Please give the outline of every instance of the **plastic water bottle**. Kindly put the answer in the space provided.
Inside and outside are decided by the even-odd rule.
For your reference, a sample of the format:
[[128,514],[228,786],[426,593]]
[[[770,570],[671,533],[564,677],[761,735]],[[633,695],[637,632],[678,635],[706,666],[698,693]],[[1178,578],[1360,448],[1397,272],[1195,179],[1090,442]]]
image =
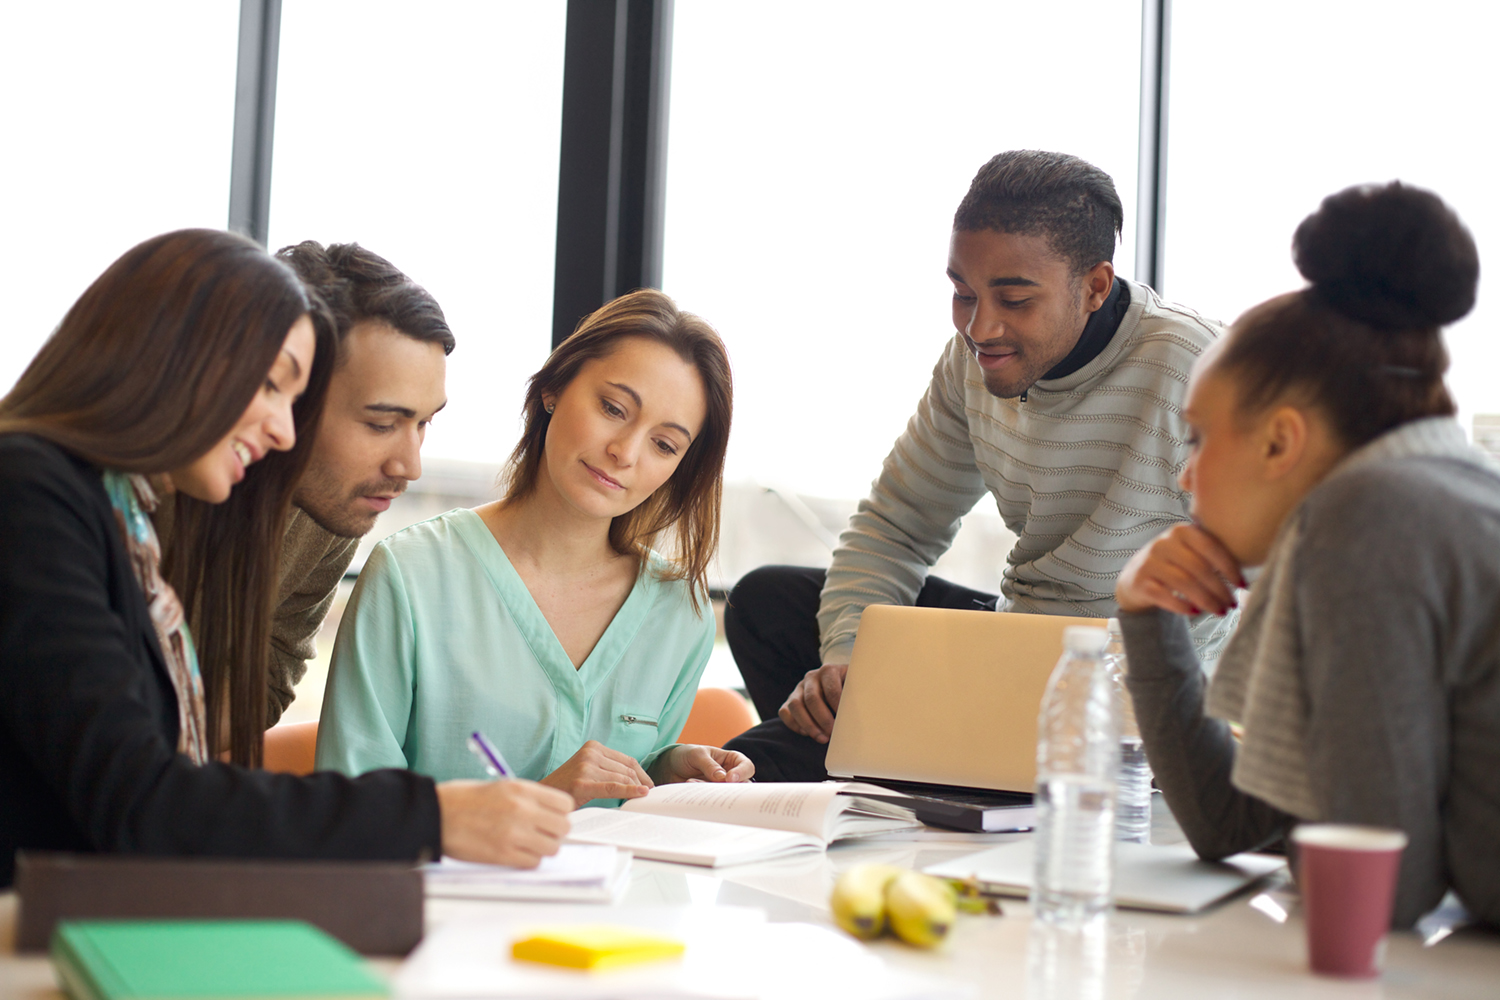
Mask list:
[[1111,617],[1108,622],[1109,641],[1105,654],[1120,702],[1120,762],[1115,833],[1116,840],[1139,843],[1150,843],[1152,791],[1152,773],[1146,756],[1130,696],[1124,684],[1128,666],[1119,621]]
[[1105,628],[1075,627],[1064,630],[1064,653],[1049,679],[1040,714],[1037,762],[1035,865],[1031,904],[1035,918],[1055,924],[1079,927],[1110,909],[1113,895],[1113,850],[1120,747],[1119,728],[1119,699],[1104,653],[1108,637]]

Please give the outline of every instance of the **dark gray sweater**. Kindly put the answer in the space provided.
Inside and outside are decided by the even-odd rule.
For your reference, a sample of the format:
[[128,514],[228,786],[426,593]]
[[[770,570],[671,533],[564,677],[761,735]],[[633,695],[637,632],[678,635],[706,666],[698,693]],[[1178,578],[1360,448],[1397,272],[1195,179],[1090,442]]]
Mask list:
[[[1452,887],[1474,917],[1500,927],[1500,478],[1485,468],[1452,459],[1422,456],[1389,460],[1333,477],[1315,489],[1292,516],[1302,518],[1303,540],[1291,563],[1298,611],[1301,672],[1306,687],[1309,778],[1324,820],[1400,828],[1408,834],[1392,923],[1409,927]],[[1233,786],[1231,777],[1236,747],[1225,722],[1204,716],[1205,679],[1183,618],[1163,611],[1121,615],[1129,663],[1128,681],[1148,758],[1171,809],[1198,855],[1211,860],[1278,842],[1298,820]]]

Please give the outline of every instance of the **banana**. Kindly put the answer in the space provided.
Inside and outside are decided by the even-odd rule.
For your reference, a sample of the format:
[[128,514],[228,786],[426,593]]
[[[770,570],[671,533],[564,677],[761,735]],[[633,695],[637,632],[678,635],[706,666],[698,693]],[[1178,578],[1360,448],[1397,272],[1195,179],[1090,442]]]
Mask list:
[[829,902],[835,920],[840,927],[856,937],[867,939],[879,936],[885,928],[886,899],[885,894],[887,883],[903,874],[904,870],[894,866],[877,864],[863,864],[852,867],[838,878]]
[[956,918],[956,892],[949,882],[907,870],[888,882],[885,888],[886,913],[892,930],[903,940],[918,947],[934,947],[943,940]]
[[1002,916],[1003,912],[998,901],[993,898],[985,896],[978,881],[972,877],[964,880],[952,879],[948,880],[956,895],[956,907],[959,912],[966,913]]

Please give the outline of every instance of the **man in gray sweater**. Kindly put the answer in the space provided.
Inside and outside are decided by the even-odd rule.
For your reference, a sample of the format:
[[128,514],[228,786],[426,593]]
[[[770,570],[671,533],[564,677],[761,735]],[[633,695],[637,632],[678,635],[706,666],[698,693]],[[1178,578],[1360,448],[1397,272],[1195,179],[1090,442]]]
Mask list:
[[[279,584],[272,622],[266,726],[275,725],[295,697],[294,690],[316,653],[316,637],[333,604],[339,584],[355,555],[361,538],[372,529],[379,514],[421,474],[420,449],[428,423],[446,404],[446,358],[456,344],[437,300],[388,261],[356,244],[329,245],[306,241],[276,253],[327,305],[335,320],[338,353],[313,452],[295,496],[282,546]],[[169,543],[172,527],[168,506],[154,518],[164,548]]]
[[[1110,176],[1074,156],[1038,151],[1010,151],[982,166],[955,215],[947,272],[954,286],[953,321],[958,333],[938,361],[929,388],[841,538],[829,570],[767,566],[746,575],[730,594],[725,625],[732,651],[764,722],[727,745],[753,759],[759,776],[771,780],[819,780],[860,616],[871,602],[1099,617],[1114,615],[1113,582],[1133,552],[1173,523],[1188,520],[1188,498],[1176,481],[1189,451],[1182,406],[1191,365],[1221,327],[1115,275],[1111,259],[1124,217]],[[999,596],[980,593],[928,575],[931,567],[951,544],[963,516],[988,492],[1016,536]],[[1212,663],[1234,620],[1201,616],[1192,627],[1201,657]]]
[[379,514],[421,474],[420,449],[429,420],[446,404],[445,367],[456,340],[433,296],[386,260],[356,244],[323,246],[310,240],[277,252],[328,305],[336,320],[339,354],[309,466],[298,488],[283,545],[280,583],[272,627],[267,726],[276,722],[294,698],[294,690],[316,653],[315,638],[333,603],[339,582],[353,559],[361,537],[371,531]]

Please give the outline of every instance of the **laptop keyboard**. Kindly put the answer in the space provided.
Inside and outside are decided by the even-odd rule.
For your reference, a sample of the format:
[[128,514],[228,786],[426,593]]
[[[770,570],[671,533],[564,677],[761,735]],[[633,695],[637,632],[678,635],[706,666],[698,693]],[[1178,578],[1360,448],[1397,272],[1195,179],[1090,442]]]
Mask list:
[[912,782],[865,778],[861,780],[910,795],[980,807],[998,807],[1031,804],[1033,798],[1032,794],[956,787]]

